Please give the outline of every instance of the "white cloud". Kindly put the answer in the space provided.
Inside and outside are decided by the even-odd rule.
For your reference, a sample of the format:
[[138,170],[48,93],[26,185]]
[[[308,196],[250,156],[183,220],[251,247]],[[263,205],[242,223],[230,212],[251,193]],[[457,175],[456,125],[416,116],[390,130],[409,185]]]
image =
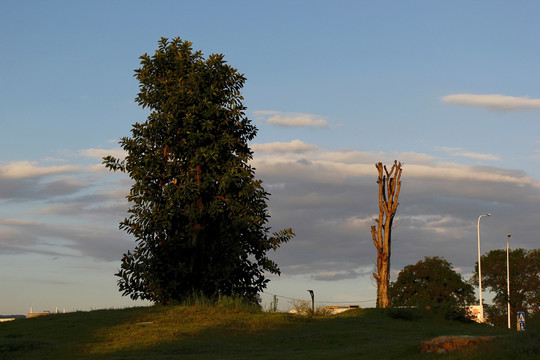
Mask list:
[[[352,216],[345,218],[336,219],[324,222],[325,226],[337,228],[342,232],[351,234],[364,232],[369,234],[371,226],[375,224],[374,220],[378,215],[374,213],[364,217]],[[317,204],[312,204],[312,206],[317,206]],[[376,210],[375,206],[373,210]]]
[[465,150],[461,148],[446,147],[442,147],[441,149],[446,152],[452,154],[450,155],[481,160],[492,161],[499,161],[500,159],[501,158],[497,156],[492,154],[488,154],[471,152]]
[[0,219],[0,224],[3,225],[10,225],[27,226],[31,226],[42,225],[42,223],[40,222],[34,221],[30,221],[18,219]]
[[[84,257],[88,256],[101,261],[114,261],[121,258],[121,254],[131,245],[131,241],[122,233],[116,230],[117,226],[114,222],[102,223],[100,227],[93,223],[82,222],[78,223],[66,223],[58,224],[54,222],[48,222],[7,219],[0,221],[0,223],[6,230],[0,233],[0,253],[37,253],[50,255],[74,257]],[[82,216],[79,220],[85,220]]]
[[361,276],[366,274],[359,273],[353,270],[350,270],[346,271],[341,271],[325,272],[321,272],[311,276],[312,279],[320,281],[336,281],[350,279],[356,279]]
[[42,159],[42,161],[47,162],[54,162],[59,163],[57,162],[64,163],[66,162],[66,160],[62,158],[46,157]]
[[93,148],[89,148],[91,149],[87,149],[81,150],[79,151],[79,155],[86,157],[98,159],[100,159],[100,160],[105,157],[110,155],[118,159],[123,159],[126,157],[126,153],[124,150],[120,149],[111,149]]
[[435,158],[432,156],[424,153],[408,152],[393,153],[358,151],[346,149],[338,151],[332,151],[320,152],[317,156],[321,159],[334,162],[351,163],[363,163],[374,164],[381,161],[391,163],[395,158],[405,164],[410,163],[419,163],[424,164],[429,163]]
[[[375,162],[390,164],[396,159],[404,162],[402,194],[394,231],[395,248],[393,258],[395,268],[401,268],[426,256],[439,255],[461,267],[474,264],[474,256],[469,256],[468,238],[475,240],[476,222],[479,213],[491,212],[501,220],[485,227],[486,248],[496,248],[497,234],[512,232],[535,215],[534,210],[540,198],[540,184],[522,172],[484,166],[473,166],[441,162],[428,154],[409,152],[400,153],[366,152],[349,150],[325,151],[299,140],[255,145],[254,165],[257,177],[262,179],[272,195],[269,200],[272,230],[292,226],[297,236],[272,257],[280,264],[285,276],[304,275],[314,281],[330,280],[341,281],[361,276],[357,269],[364,267],[370,268],[376,259],[369,228],[378,209]],[[88,176],[88,167],[78,169],[85,172],[84,185],[73,181],[83,178],[74,173],[72,178],[62,174],[57,181],[38,178],[31,181],[5,178],[5,167],[0,167],[0,190],[4,189],[5,198],[20,205],[18,214],[11,206],[8,219],[0,223],[1,251],[12,253],[30,253],[54,251],[59,255],[95,258],[108,261],[116,259],[133,244],[133,240],[117,228],[128,207],[125,197],[131,182],[124,176]],[[41,167],[32,163],[25,163],[31,171],[23,172],[20,165],[18,174],[54,173],[67,167]],[[81,150],[78,155],[98,158],[109,154],[122,155],[106,149]],[[443,148],[449,152],[467,153],[462,148]],[[32,209],[30,216],[26,211],[28,204]],[[515,238],[528,239],[526,234],[519,236]],[[70,192],[59,194],[59,188]],[[13,201],[14,194],[23,194]],[[490,228],[495,235],[487,236]]]
[[275,111],[261,110],[257,111],[253,111],[255,115],[266,119],[268,123],[279,126],[288,127],[328,127],[327,121],[320,116],[311,114],[299,113],[287,113]]
[[[376,155],[370,156],[364,153],[359,153],[358,161],[353,161],[352,156],[346,156],[340,161],[338,152],[314,152],[306,159],[306,155],[290,154],[285,158],[276,154],[262,154],[254,158],[253,162],[259,174],[277,179],[303,179],[310,182],[341,183],[347,178],[356,177],[376,176],[375,162]],[[422,157],[420,153],[413,156],[423,161],[418,163],[404,161],[404,176],[421,180],[464,181],[474,181],[494,183],[510,183],[522,186],[528,185],[540,188],[540,184],[521,172],[502,171],[489,167],[463,165],[455,163],[446,163],[426,162],[429,156]],[[389,155],[380,155],[378,159],[390,159]],[[404,153],[403,158],[414,158],[408,153]],[[402,158],[399,154],[393,154],[397,160]],[[389,165],[393,160],[381,160]]]
[[61,166],[46,166],[48,167],[37,166],[36,162],[24,161],[8,163],[7,165],[0,165],[0,178],[12,179],[31,178],[44,176],[58,174],[73,172],[80,168],[76,166],[65,165]]
[[[268,184],[280,183],[281,187],[271,188],[272,195],[270,199],[273,225],[277,228],[292,226],[297,236],[277,254],[277,262],[281,265],[285,275],[304,274],[315,280],[342,280],[351,276],[350,269],[373,264],[376,258],[369,227],[374,224],[374,213],[378,210],[376,178],[377,174],[374,163],[333,163],[321,159],[328,154],[312,152],[305,156],[309,164],[297,162],[303,156],[294,154],[284,159],[275,155],[256,157],[257,174]],[[432,163],[428,164],[408,163],[404,165],[400,205],[395,223],[393,261],[395,268],[401,268],[427,256],[438,255],[463,268],[474,264],[475,254],[470,250],[475,248],[477,214],[489,212],[499,219],[483,229],[485,249],[497,248],[499,239],[496,234],[509,232],[534,219],[534,210],[540,198],[539,184],[522,172],[490,167],[468,166],[452,163]],[[522,235],[521,239],[531,246],[536,246],[532,237]],[[324,269],[319,268],[322,260],[329,265]]]
[[540,99],[531,99],[527,97],[516,97],[497,94],[485,94],[481,95],[475,94],[453,94],[453,95],[442,96],[442,101],[453,104],[466,106],[479,107],[494,111],[502,111],[504,112],[509,111],[532,110],[540,110]]
[[307,151],[316,149],[317,147],[316,145],[304,143],[303,141],[297,139],[290,142],[277,142],[258,144],[252,144],[251,147],[255,152],[279,152],[277,153],[290,152],[299,153]]
[[495,168],[488,167],[470,166],[458,164],[446,163],[442,163],[429,166],[412,164],[406,165],[406,173],[407,177],[412,177],[418,179],[423,179],[447,181],[475,181],[483,183],[499,183],[512,184],[520,186],[528,185],[540,188],[540,184],[528,176],[523,175],[521,172],[503,171],[499,171]]
[[461,223],[460,220],[453,216],[437,214],[419,214],[421,215],[403,216],[400,219],[411,229],[418,231],[424,231],[427,229],[431,232],[439,236],[444,236],[451,239],[456,239],[461,237],[466,224]]

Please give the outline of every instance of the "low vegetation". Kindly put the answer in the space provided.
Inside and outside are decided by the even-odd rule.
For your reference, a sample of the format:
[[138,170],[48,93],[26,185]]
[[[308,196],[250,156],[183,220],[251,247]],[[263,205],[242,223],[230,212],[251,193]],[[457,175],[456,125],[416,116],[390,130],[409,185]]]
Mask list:
[[307,301],[299,300],[292,300],[290,303],[290,312],[294,314],[300,315],[315,316],[320,316],[331,315],[332,311],[328,309],[324,306],[319,306],[312,308],[312,304]]
[[[192,306],[160,306],[70,313],[18,320],[0,324],[0,359],[216,359],[454,359],[540,359],[540,325],[530,323],[526,332],[519,333],[504,328],[446,319],[434,311],[403,309],[359,309],[332,316],[302,316],[285,313],[265,312],[248,307],[237,301],[222,301],[218,304],[205,305],[195,299]],[[502,336],[496,341],[455,353],[445,354],[421,353],[420,344],[422,340],[442,335]]]

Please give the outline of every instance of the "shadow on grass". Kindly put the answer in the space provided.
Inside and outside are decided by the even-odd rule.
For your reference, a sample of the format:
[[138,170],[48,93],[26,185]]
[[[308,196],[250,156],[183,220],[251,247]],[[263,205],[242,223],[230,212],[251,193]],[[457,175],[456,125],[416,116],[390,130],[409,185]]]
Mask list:
[[[485,335],[508,334],[507,330],[488,326],[444,320],[430,313],[420,312],[408,313],[377,309],[360,309],[329,317],[308,317],[276,313],[251,313],[237,309],[214,307],[155,306],[155,307],[114,310],[104,310],[17,321],[7,327],[0,326],[0,359],[7,359],[244,359],[274,359],[278,358],[295,359],[441,359],[439,354],[420,353],[420,343],[423,339],[444,335]],[[497,346],[480,350],[472,350],[459,354],[445,355],[445,359],[481,359],[488,352],[498,353]],[[530,340],[532,350],[538,337],[533,334]],[[517,359],[529,357],[525,353]]]
[[185,355],[201,358],[204,354],[211,356],[221,352],[225,349],[236,352],[245,348],[253,342],[277,331],[298,326],[298,324],[309,320],[287,314],[247,313],[240,310],[215,307],[155,307],[145,314],[140,314],[130,320],[114,326],[101,328],[95,331],[91,342],[79,347],[79,353],[93,359],[119,358],[138,359]]
[[88,312],[77,312],[65,314],[55,314],[39,317],[16,320],[8,323],[2,323],[0,327],[0,359],[4,360],[17,359],[70,359],[74,355],[71,349],[77,346],[83,341],[92,337],[97,326],[111,326],[119,321],[122,321],[131,317],[133,313],[141,311],[137,308],[118,310],[100,310]]
[[[250,314],[217,308],[177,308],[175,309],[157,309],[165,312],[161,315],[153,313],[151,317],[139,317],[133,321],[110,328],[102,328],[95,335],[95,342],[83,349],[79,354],[94,359],[216,359],[274,359],[278,358],[295,359],[375,359],[430,359],[434,354],[420,354],[420,342],[425,338],[442,335],[483,335],[500,333],[500,329],[472,324],[445,321],[429,315],[416,314],[412,316],[398,319],[389,311],[373,309],[351,311],[338,316],[309,318],[287,314]],[[134,336],[136,340],[125,342],[118,337]]]

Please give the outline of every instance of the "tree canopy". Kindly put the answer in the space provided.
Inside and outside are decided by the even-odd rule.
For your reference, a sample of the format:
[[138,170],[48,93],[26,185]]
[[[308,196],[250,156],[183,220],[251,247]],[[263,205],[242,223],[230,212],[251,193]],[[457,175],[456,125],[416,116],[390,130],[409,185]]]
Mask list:
[[127,197],[131,205],[128,217],[120,223],[120,228],[135,237],[136,248],[124,254],[120,269],[117,274],[120,291],[134,299],[146,299],[165,304],[173,300],[181,300],[195,292],[211,297],[218,295],[239,295],[253,301],[267,283],[266,273],[280,274],[279,266],[267,257],[268,250],[274,250],[294,236],[291,229],[270,233],[267,202],[269,194],[255,177],[254,169],[249,164],[253,154],[248,144],[256,135],[257,129],[246,116],[241,91],[245,81],[245,76],[226,63],[222,54],[211,54],[206,60],[200,51],[193,51],[191,42],[175,38],[170,40],[163,37],[158,43],[158,48],[152,56],[145,54],[140,57],[141,67],[135,70],[135,76],[140,84],[136,103],[151,110],[146,122],[133,124],[130,137],[121,138],[120,144],[127,155],[125,159],[117,159],[111,156],[104,158],[104,165],[111,170],[126,172],[134,182]]
[[472,285],[468,284],[452,267],[450,263],[442,257],[435,256],[433,257],[426,257],[415,264],[405,266],[398,276],[395,282],[392,282],[390,288],[390,295],[393,306],[416,306],[433,305],[438,306],[442,305],[459,306],[463,306],[473,304],[475,300],[474,290]]
[[[509,251],[510,275],[510,294],[511,320],[515,322],[517,311],[525,311],[531,314],[540,312],[540,249],[529,250],[521,249],[514,249]],[[482,283],[485,288],[495,294],[493,301],[493,305],[486,307],[487,317],[492,324],[499,325],[507,325],[507,280],[506,249],[499,249],[488,252],[481,256],[482,276]],[[472,279],[473,283],[478,284],[478,263],[476,263],[475,272]]]

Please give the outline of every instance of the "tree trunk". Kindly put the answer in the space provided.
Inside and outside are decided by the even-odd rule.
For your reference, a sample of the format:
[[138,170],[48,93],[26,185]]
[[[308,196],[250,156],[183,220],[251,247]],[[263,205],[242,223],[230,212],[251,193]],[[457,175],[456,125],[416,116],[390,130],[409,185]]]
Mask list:
[[390,171],[380,162],[375,165],[379,174],[377,181],[379,188],[379,218],[375,219],[376,225],[371,226],[371,232],[374,244],[377,250],[377,273],[372,274],[377,282],[377,307],[385,308],[390,306],[390,299],[388,295],[388,289],[390,278],[391,233],[393,220],[397,210],[399,193],[401,188],[401,184],[402,164],[395,161]]

